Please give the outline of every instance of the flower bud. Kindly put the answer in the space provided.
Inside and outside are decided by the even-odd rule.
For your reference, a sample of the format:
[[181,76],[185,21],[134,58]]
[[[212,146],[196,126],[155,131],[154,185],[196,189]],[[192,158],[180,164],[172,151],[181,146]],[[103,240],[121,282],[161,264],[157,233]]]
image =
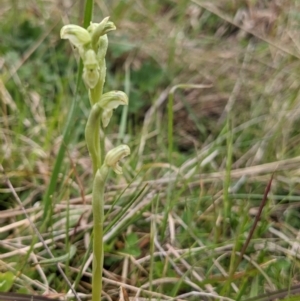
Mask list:
[[105,35],[100,37],[98,42],[97,59],[100,64],[105,58],[108,46],[108,40],[107,35]]
[[100,23],[96,23],[90,22],[90,26],[87,29],[90,34],[93,34],[97,28],[99,32],[103,31],[107,23],[108,23],[109,17],[105,17]]
[[104,35],[110,31],[115,30],[116,28],[113,22],[108,21],[109,19],[109,17],[105,17],[100,23],[92,23],[92,21],[90,25],[87,29],[91,36],[93,48],[96,50],[96,48],[95,48],[98,43],[100,37]]
[[121,145],[117,147],[116,147],[108,152],[105,158],[105,159],[104,163],[108,166],[112,168],[117,174],[122,174],[122,169],[120,165],[119,166],[119,161],[130,154],[130,148],[126,145]]

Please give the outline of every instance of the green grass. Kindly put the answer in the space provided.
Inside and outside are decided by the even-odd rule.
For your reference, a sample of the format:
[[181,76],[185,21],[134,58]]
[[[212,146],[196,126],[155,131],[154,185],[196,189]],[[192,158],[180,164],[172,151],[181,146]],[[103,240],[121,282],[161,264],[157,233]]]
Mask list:
[[[129,97],[129,110],[118,109],[107,131],[107,149],[124,142],[131,147],[132,155],[124,163],[123,177],[109,178],[106,196],[105,251],[103,291],[113,300],[118,300],[121,283],[131,297],[140,290],[140,296],[157,300],[201,300],[206,293],[208,300],[268,300],[264,294],[281,291],[280,300],[298,300],[300,293],[292,287],[299,282],[299,232],[300,226],[299,153],[299,77],[300,65],[297,42],[299,31],[298,2],[290,0],[276,10],[262,1],[251,1],[253,27],[247,35],[230,23],[245,6],[236,1],[227,0],[208,8],[206,1],[165,0],[147,5],[142,1],[102,1],[95,3],[93,20],[97,22],[109,15],[118,30],[110,34],[107,62],[108,72],[104,92],[116,89],[125,90]],[[39,1],[19,2],[3,1],[0,52],[0,162],[29,216],[56,257],[66,254],[72,245],[77,247],[76,255],[60,264],[62,269],[83,300],[89,298],[91,291],[91,263],[84,265],[89,260],[92,225],[91,210],[92,168],[84,140],[84,130],[90,106],[85,87],[76,81],[78,66],[69,44],[59,39],[59,29],[66,23],[81,23],[84,17],[82,4],[78,2],[70,8],[57,7],[54,2]],[[72,296],[71,290],[55,266],[31,264],[50,257],[39,240],[32,244],[34,233],[5,179],[5,175],[0,173],[0,284],[0,292],[20,292],[54,297],[59,294]],[[273,182],[267,201],[241,262],[235,266],[252,227],[265,191],[273,174]],[[79,102],[71,121],[70,134],[65,141],[63,135],[68,129],[67,122],[74,101]],[[269,26],[262,27],[260,16],[264,11],[271,18]],[[55,171],[58,175],[53,186],[49,185]],[[50,211],[52,216],[46,228],[45,219]],[[42,204],[45,199],[49,200],[47,212]],[[207,85],[211,88],[199,89],[194,85]],[[57,169],[53,168],[58,157],[60,161]]]

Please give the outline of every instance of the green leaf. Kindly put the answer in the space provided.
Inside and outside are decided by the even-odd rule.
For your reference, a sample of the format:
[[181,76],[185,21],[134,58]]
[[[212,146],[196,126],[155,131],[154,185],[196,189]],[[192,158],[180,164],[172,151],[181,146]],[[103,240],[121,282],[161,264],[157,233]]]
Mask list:
[[131,233],[127,235],[126,238],[126,244],[128,244],[128,246],[132,246],[137,244],[138,242],[138,238],[136,234],[135,233]]
[[0,292],[6,292],[10,291],[11,288],[14,282],[14,279],[15,277],[13,273],[9,271],[8,271],[4,273],[0,273]]
[[131,233],[127,235],[125,241],[125,248],[121,251],[124,253],[131,255],[135,257],[137,257],[141,255],[141,253],[140,249],[138,245],[138,237],[135,233]]

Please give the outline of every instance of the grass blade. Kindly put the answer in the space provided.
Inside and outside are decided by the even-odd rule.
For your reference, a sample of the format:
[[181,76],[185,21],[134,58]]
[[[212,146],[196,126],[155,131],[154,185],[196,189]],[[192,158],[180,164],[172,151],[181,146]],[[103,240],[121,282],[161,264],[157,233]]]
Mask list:
[[[56,159],[50,180],[47,190],[43,197],[44,211],[43,217],[44,221],[44,225],[47,225],[49,219],[52,214],[52,209],[51,205],[52,199],[56,186],[59,173],[61,169],[62,163],[68,143],[70,142],[71,134],[74,123],[75,117],[77,111],[78,103],[78,92],[80,87],[83,67],[82,61],[80,60],[76,84],[76,89],[74,97],[68,114],[67,119],[63,133],[63,138]],[[93,7],[93,0],[87,0],[85,5],[84,24],[85,29],[89,25],[92,19]]]

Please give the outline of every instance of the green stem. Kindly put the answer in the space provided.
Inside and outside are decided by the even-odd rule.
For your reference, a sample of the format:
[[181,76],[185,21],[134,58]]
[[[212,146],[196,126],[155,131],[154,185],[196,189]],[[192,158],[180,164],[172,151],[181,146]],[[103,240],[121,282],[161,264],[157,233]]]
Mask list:
[[100,103],[97,103],[93,105],[93,106],[90,113],[85,130],[85,137],[90,156],[92,160],[93,170],[94,177],[97,171],[101,166],[102,164],[101,156],[100,139],[100,118],[102,109],[101,108],[99,104]]
[[[96,149],[97,155],[97,168],[98,170],[101,166],[103,161],[102,158],[102,153],[100,145],[101,141],[103,141],[104,137],[101,137],[100,134],[100,122],[101,124],[100,118],[102,111],[102,109],[99,114],[99,118],[95,124],[94,135],[94,141]],[[95,176],[95,172],[96,172],[95,170],[94,174]]]
[[231,222],[231,218],[232,202],[230,198],[229,197],[229,190],[231,182],[231,169],[232,165],[233,145],[233,138],[230,121],[230,116],[228,116],[226,124],[227,134],[227,151],[226,166],[226,170],[223,188],[224,208],[224,216],[225,220],[229,221],[229,225]]
[[84,20],[83,24],[84,28],[87,28],[89,26],[92,19],[93,13],[94,4],[94,0],[86,0],[85,5],[84,16]]
[[95,87],[95,88],[89,90],[89,97],[91,105],[92,106],[98,102],[99,102],[100,99],[103,93],[103,89],[105,74],[100,74],[100,78],[98,82]]
[[103,235],[104,213],[104,195],[105,183],[108,175],[109,169],[105,163],[96,173],[93,185],[92,203],[93,215],[94,226],[93,235],[93,255],[92,288],[92,301],[101,301],[102,283],[103,257],[104,257],[103,244]]
[[[125,136],[125,132],[127,124],[128,116],[128,106],[124,106],[122,112],[121,120],[119,130],[118,144],[124,141]],[[126,64],[125,69],[125,91],[124,91],[128,96],[130,93],[130,69],[128,64]]]
[[174,95],[175,91],[177,87],[175,86],[176,87],[172,87],[169,93],[168,100],[168,160],[170,165],[172,165],[172,161],[173,143],[173,113]]

